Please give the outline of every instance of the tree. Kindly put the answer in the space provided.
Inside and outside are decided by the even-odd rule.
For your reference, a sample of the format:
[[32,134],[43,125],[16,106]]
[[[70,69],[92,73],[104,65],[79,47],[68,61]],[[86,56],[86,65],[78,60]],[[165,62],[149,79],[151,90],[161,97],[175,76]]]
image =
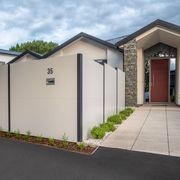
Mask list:
[[29,41],[24,43],[18,44],[18,43],[14,46],[12,46],[9,50],[20,52],[23,52],[27,50],[31,50],[36,52],[40,54],[44,54],[47,53],[53,49],[58,46],[58,44],[51,41],[52,42],[48,42],[41,40],[32,40],[34,41]]

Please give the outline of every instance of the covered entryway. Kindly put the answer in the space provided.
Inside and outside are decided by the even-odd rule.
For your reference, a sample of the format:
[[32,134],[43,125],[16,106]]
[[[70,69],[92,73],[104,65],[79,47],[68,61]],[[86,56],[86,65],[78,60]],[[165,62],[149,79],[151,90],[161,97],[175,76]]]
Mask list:
[[169,60],[167,59],[153,59],[151,60],[151,64],[150,79],[151,77],[150,86],[150,102],[168,102],[169,90],[168,86],[169,84]]
[[117,130],[107,137],[107,139],[103,142],[102,146],[116,148],[128,149],[128,150],[148,152],[152,153],[168,155],[175,156],[180,156],[180,107],[174,106],[145,105],[135,109],[137,110],[125,121],[119,126]]

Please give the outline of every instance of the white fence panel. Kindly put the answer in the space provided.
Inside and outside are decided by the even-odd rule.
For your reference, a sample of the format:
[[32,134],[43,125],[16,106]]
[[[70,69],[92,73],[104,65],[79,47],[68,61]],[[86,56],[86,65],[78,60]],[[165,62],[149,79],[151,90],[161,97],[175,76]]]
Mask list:
[[8,129],[8,65],[1,65],[0,68],[0,126],[2,129],[7,131]]
[[103,122],[103,66],[100,64],[94,61],[87,59],[85,58],[87,57],[83,57],[83,139],[87,139],[91,130],[93,126],[97,125]]
[[[19,129],[21,133],[26,133],[28,130],[32,132],[33,135],[41,135],[47,137],[54,137],[60,140],[65,132],[68,137],[70,141],[77,141],[77,55],[71,55],[73,56],[68,56],[56,58],[50,58],[43,60],[37,61],[21,62],[15,63],[11,65],[11,124],[12,132]],[[55,78],[55,85],[46,85],[46,78]]]
[[112,67],[106,64],[105,65],[105,121],[107,120],[108,116],[115,114],[116,114],[116,70]]
[[118,89],[118,96],[117,94],[118,98],[117,96],[118,100],[118,106],[117,108],[118,112],[123,110],[125,107],[125,73],[119,69],[117,69],[118,80],[117,85],[118,83],[117,91]]

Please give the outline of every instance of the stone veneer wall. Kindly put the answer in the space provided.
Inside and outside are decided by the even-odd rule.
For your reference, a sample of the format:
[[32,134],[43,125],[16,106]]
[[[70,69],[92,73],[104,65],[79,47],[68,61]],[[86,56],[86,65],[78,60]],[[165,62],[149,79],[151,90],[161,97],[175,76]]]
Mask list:
[[128,42],[129,43],[123,45],[124,49],[124,63],[125,81],[125,98],[126,106],[136,106],[137,104],[137,52],[136,41],[134,40],[132,40]]

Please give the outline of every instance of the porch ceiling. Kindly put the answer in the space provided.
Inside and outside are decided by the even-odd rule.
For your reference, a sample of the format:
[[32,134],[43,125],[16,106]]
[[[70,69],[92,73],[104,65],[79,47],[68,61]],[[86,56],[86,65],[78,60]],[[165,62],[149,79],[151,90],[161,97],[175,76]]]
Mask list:
[[164,29],[160,27],[156,27],[141,35],[136,38],[137,43],[137,47],[140,48],[144,49],[144,50],[160,42],[176,48],[179,46],[180,46],[180,33],[178,32],[173,32],[166,29]]

